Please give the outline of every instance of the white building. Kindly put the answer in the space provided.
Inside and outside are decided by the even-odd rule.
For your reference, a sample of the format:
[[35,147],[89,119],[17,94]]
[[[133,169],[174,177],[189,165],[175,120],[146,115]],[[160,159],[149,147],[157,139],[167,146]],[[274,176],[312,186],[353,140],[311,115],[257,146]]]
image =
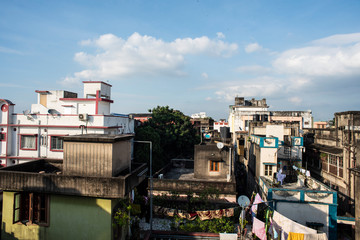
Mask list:
[[214,122],[214,127],[212,128],[216,131],[220,132],[220,128],[223,127],[229,127],[229,123],[224,120],[221,120],[217,122]]
[[[243,161],[247,171],[247,189],[249,194],[254,190],[261,193],[262,200],[269,202],[270,207],[288,218],[301,224],[318,230],[327,234],[329,239],[336,239],[337,225],[337,193],[330,188],[310,177],[307,171],[301,168],[302,164],[303,140],[299,132],[299,122],[276,123],[266,122],[251,122],[249,131],[250,136],[246,142],[247,153]],[[281,180],[278,178],[280,174],[283,176]]]
[[228,120],[229,125],[231,134],[239,131],[248,131],[249,122],[254,120],[259,122],[259,120],[268,121],[268,117],[270,114],[268,110],[269,106],[268,107],[266,103],[266,99],[258,100],[253,99],[251,100],[246,100],[242,97],[235,97],[235,105],[231,105]]
[[35,91],[38,95],[38,99],[37,104],[32,104],[31,109],[20,114],[14,112],[14,105],[10,100],[0,99],[0,160],[2,166],[7,166],[41,158],[56,159],[63,159],[63,143],[61,136],[81,134],[83,133],[110,134],[134,133],[134,120],[125,115],[115,114],[110,114],[111,94],[111,85],[100,81],[84,81],[84,97],[79,99],[77,93],[65,91]]
[[246,100],[242,97],[235,97],[235,105],[230,105],[229,109],[230,109],[228,120],[229,125],[231,134],[232,132],[235,139],[235,133],[240,132],[249,131],[249,122],[253,121],[270,122],[298,122],[300,129],[312,127],[312,114],[311,110],[303,111],[269,111],[268,109],[269,107],[266,102],[266,99],[256,100],[254,98],[250,100]]
[[200,113],[195,113],[191,115],[191,118],[207,118],[206,112],[198,112]]

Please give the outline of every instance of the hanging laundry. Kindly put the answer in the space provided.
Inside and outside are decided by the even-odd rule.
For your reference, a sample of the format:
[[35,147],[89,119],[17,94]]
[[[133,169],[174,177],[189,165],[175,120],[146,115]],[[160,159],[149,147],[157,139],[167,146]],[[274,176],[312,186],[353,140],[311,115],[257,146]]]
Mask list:
[[201,221],[212,219],[211,212],[209,211],[196,211],[196,212],[198,215]]
[[265,227],[265,223],[259,220],[255,217],[253,220],[252,233],[253,233],[261,240],[265,240],[267,239],[266,234]]
[[259,203],[263,202],[263,201],[258,193],[257,193],[255,197],[255,199],[253,203],[252,208],[251,207],[252,212],[256,214],[257,213],[258,205]]
[[304,234],[304,240],[328,240],[327,235],[324,233],[320,233],[322,234]]
[[304,234],[302,233],[296,233],[290,232],[288,236],[287,240],[304,240]]
[[307,170],[306,172],[306,176],[309,177],[310,177],[310,171]]
[[288,218],[282,215],[278,212],[274,210],[273,219],[274,222],[279,226],[281,226],[282,230],[281,236],[281,240],[287,240],[288,236],[288,235],[290,232],[297,233],[312,234],[316,234],[317,232],[316,230],[312,229],[300,224],[295,222]]
[[261,221],[265,222],[265,219],[267,211],[269,208],[267,204],[263,202],[261,203],[258,204],[258,205],[256,217],[258,219]]
[[287,174],[282,174],[282,170],[281,168],[277,174],[277,181],[282,183],[280,184],[283,185],[283,180],[285,179],[286,175]]
[[271,220],[271,222],[273,230],[273,239],[275,240],[279,240],[281,236],[282,231],[282,227],[278,225],[275,221]]

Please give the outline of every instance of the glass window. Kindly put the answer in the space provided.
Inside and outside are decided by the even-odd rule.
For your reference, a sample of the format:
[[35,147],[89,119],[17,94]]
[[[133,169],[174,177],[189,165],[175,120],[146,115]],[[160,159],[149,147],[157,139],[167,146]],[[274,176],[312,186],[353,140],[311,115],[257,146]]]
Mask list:
[[62,137],[58,136],[51,136],[51,148],[49,149],[53,150],[57,151],[55,150],[62,151],[63,149],[63,141]]
[[272,165],[265,165],[265,176],[272,176]]
[[219,162],[214,161],[210,161],[210,171],[213,171],[218,172],[219,170]]
[[13,219],[13,223],[21,222],[25,223],[28,222],[31,224],[36,224],[46,226],[48,226],[49,222],[49,199],[48,195],[44,194],[34,193],[23,192],[21,193],[15,193],[14,198]]
[[6,139],[6,133],[2,132],[0,132],[0,141],[5,141]]
[[21,135],[21,144],[20,148],[26,150],[37,150],[37,136],[35,135]]

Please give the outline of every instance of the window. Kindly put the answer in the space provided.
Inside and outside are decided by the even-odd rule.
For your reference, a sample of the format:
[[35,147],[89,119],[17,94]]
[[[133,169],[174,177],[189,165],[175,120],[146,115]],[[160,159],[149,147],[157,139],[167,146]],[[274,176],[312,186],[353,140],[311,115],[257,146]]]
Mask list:
[[215,161],[210,161],[210,171],[213,172],[219,172],[219,162]]
[[63,141],[62,137],[58,136],[51,136],[51,141],[50,150],[53,151],[63,151]]
[[43,226],[49,226],[49,196],[45,194],[33,193],[23,192],[21,193],[15,193],[14,196],[13,219],[13,223],[22,222],[22,223],[37,224]]
[[37,150],[37,135],[21,135],[21,138],[20,149],[25,150]]
[[0,141],[5,141],[6,139],[6,133],[4,132],[0,132]]
[[265,176],[272,176],[272,165],[265,165]]

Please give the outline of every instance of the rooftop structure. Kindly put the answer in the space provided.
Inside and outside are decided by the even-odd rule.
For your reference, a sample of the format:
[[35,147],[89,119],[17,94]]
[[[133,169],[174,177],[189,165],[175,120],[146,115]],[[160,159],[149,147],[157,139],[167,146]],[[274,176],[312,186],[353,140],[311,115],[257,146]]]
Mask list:
[[0,169],[0,188],[3,192],[2,239],[11,236],[21,239],[87,239],[91,238],[106,239],[111,239],[113,235],[113,215],[116,210],[119,199],[126,197],[133,189],[145,179],[147,171],[146,164],[131,163],[131,142],[133,135],[92,135],[85,135],[64,137],[64,160],[48,160],[42,159]]
[[221,198],[231,203],[236,203],[236,183],[234,173],[234,164],[232,156],[231,146],[217,145],[223,148],[219,149],[215,143],[204,145],[195,145],[195,155],[194,160],[177,159],[173,159],[171,163],[154,175],[153,186],[154,194],[168,193],[174,191],[184,194],[189,192],[200,193],[208,188],[215,189],[219,192]]

